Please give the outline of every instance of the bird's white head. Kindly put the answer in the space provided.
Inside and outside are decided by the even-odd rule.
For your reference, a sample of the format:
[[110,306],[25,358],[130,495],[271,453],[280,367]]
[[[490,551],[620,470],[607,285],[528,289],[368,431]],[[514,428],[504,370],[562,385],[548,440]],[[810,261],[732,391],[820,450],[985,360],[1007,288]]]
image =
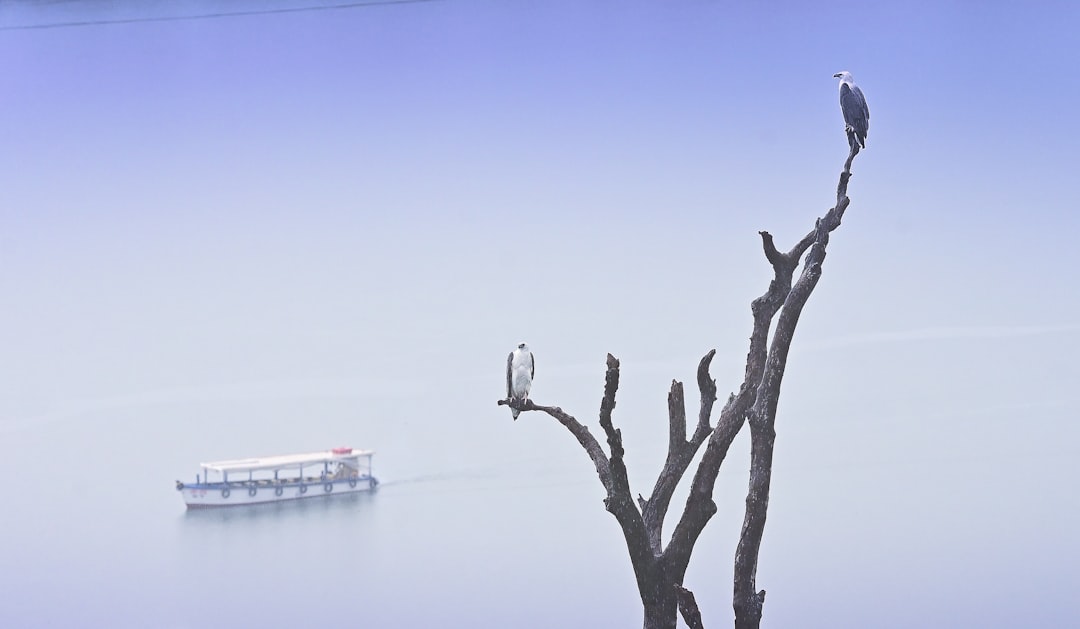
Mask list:
[[853,78],[850,72],[846,71],[842,71],[834,74],[834,78],[839,78],[841,81],[841,83],[853,83]]
[[518,348],[524,351],[528,351],[528,347],[526,342],[523,342],[519,343]]

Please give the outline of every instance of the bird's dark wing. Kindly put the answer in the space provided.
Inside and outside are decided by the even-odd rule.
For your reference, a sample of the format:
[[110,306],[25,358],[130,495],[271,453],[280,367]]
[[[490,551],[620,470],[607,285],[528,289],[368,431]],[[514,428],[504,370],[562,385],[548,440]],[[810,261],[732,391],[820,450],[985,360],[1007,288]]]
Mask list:
[[856,96],[861,103],[863,112],[867,123],[867,132],[870,115],[867,103],[863,94],[861,90],[858,86],[854,86],[853,91]]
[[530,351],[530,363],[531,367],[530,372],[530,378],[534,380],[535,374],[535,359],[532,353]]
[[853,128],[861,145],[865,140],[868,129],[869,114],[865,99],[860,89],[856,86],[850,86],[845,82],[840,89],[840,103],[845,122]]
[[512,397],[511,391],[512,371],[513,351],[508,356],[507,362],[506,373],[506,395],[508,399]]

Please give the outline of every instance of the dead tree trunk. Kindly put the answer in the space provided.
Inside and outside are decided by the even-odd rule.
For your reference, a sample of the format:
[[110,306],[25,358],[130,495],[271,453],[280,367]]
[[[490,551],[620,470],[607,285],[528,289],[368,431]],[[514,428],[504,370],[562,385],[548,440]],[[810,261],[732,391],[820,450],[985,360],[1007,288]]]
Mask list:
[[[775,274],[766,292],[752,302],[753,325],[743,382],[722,407],[714,427],[710,422],[718,388],[708,372],[715,350],[702,357],[696,375],[701,400],[694,432],[688,437],[683,384],[673,380],[668,396],[669,441],[666,460],[649,497],[633,497],[627,477],[621,433],[611,422],[619,380],[619,361],[609,353],[599,422],[608,443],[606,452],[587,427],[560,408],[507,400],[497,401],[523,411],[543,411],[565,426],[589,455],[606,492],[605,508],[614,515],[621,528],[630,556],[644,610],[644,629],[675,629],[679,613],[691,629],[703,628],[700,612],[693,593],[684,587],[683,579],[697,539],[717,509],[712,497],[719,470],[736,435],[747,422],[751,432],[751,467],[745,515],[735,559],[733,603],[736,629],[755,629],[759,626],[766,591],[756,591],[757,562],[768,508],[777,404],[790,346],[801,311],[820,278],[830,233],[838,227],[850,201],[846,194],[852,161],[860,149],[849,137],[850,152],[840,176],[835,205],[816,221],[815,227],[787,253],[778,251],[769,232],[760,232],[765,255]],[[662,528],[674,490],[703,444],[706,448],[693,477],[687,502],[666,546],[662,542]]]

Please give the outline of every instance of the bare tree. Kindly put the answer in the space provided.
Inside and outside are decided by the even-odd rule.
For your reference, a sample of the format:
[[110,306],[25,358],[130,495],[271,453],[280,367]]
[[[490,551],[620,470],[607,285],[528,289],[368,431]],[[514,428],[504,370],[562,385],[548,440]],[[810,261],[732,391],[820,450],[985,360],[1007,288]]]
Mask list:
[[[777,404],[790,346],[801,311],[820,278],[830,233],[838,227],[850,201],[846,194],[852,161],[861,149],[849,132],[850,152],[838,182],[836,204],[817,220],[813,229],[787,252],[778,251],[769,232],[760,231],[764,252],[775,273],[766,292],[752,302],[753,326],[743,382],[722,407],[715,425],[711,423],[717,388],[708,371],[716,350],[709,351],[700,361],[696,375],[701,400],[694,432],[688,437],[683,384],[673,380],[668,396],[669,438],[666,460],[649,497],[633,497],[628,480],[621,433],[611,421],[619,382],[619,361],[609,353],[599,421],[607,440],[607,452],[584,425],[558,407],[506,399],[497,402],[520,410],[545,412],[567,428],[590,457],[607,494],[604,503],[622,528],[643,605],[645,629],[673,629],[679,613],[691,629],[704,627],[695,597],[682,583],[693,549],[706,524],[717,511],[712,492],[721,466],[732,442],[745,424],[749,424],[751,436],[751,465],[744,519],[735,557],[733,603],[736,629],[758,628],[766,592],[757,590],[756,571],[769,500]],[[662,528],[674,491],[703,444],[706,448],[693,476],[688,499],[667,545],[662,544]],[[792,282],[802,260],[799,278]]]

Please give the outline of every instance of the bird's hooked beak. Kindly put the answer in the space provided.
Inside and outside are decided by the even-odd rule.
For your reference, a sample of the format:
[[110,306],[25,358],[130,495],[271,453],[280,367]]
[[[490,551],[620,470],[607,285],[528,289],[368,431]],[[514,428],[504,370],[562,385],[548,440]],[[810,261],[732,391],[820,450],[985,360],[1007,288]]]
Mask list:
[[518,346],[519,349],[524,349],[526,344],[524,343],[520,343]]
[[842,74],[841,73],[837,73],[832,76],[835,78],[841,78]]

